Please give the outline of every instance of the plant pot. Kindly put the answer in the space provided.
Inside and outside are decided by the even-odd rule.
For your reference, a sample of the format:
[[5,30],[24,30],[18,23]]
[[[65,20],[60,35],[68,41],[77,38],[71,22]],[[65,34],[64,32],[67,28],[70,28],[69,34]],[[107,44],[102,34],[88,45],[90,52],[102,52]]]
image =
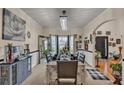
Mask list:
[[114,57],[114,60],[118,60],[119,59],[119,55],[112,56]]
[[121,75],[119,71],[114,71],[112,72],[114,77],[114,75],[116,75],[120,76]]

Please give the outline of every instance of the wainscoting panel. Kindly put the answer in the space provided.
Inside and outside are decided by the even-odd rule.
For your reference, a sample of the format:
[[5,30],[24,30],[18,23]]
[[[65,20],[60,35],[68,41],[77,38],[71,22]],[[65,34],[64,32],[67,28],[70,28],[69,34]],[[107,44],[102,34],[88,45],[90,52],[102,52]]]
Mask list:
[[38,52],[34,52],[30,54],[32,57],[32,68],[38,64],[39,58]]
[[85,56],[85,61],[90,65],[94,67],[93,58],[93,53],[88,51],[83,51],[83,53]]

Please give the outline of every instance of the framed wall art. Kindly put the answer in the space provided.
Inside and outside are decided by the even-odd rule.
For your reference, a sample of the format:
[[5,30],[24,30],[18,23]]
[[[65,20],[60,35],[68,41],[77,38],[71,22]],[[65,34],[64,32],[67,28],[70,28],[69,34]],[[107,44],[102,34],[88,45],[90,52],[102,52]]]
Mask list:
[[116,43],[112,43],[112,47],[116,47]]
[[79,45],[79,48],[82,48],[82,45]]
[[92,45],[92,34],[90,34],[90,41]]
[[79,42],[80,43],[82,43],[81,39]]
[[89,38],[87,37],[83,38],[85,39]]
[[97,35],[102,35],[102,31],[97,31]]
[[6,40],[21,41],[25,41],[25,35],[26,25],[26,21],[25,21],[19,17],[17,16],[7,9],[3,9],[3,23],[2,30],[3,28],[2,35],[2,39]]
[[121,44],[121,39],[116,39],[116,44]]
[[77,34],[74,34],[74,38],[77,38]]
[[113,41],[115,39],[111,38],[110,37],[110,41]]
[[112,46],[112,42],[108,42],[108,46]]
[[111,35],[111,31],[106,31],[106,35]]
[[83,36],[79,35],[79,39],[82,39],[82,37]]
[[31,34],[28,30],[27,35],[27,37],[30,38],[31,36]]

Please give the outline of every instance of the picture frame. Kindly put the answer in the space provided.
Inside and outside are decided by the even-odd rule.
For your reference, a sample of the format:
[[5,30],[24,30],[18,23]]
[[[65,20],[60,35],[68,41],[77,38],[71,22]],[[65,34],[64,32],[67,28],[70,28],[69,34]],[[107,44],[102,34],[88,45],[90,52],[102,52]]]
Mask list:
[[83,38],[81,37],[83,36],[79,35],[79,39]]
[[31,34],[28,30],[27,35],[27,37],[30,38],[31,36]]
[[87,40],[85,40],[84,43],[87,44],[90,42]]
[[115,38],[110,38],[110,41],[113,41],[114,39]]
[[92,45],[92,34],[90,34],[90,41]]
[[112,42],[108,42],[108,46],[112,46]]
[[74,38],[77,38],[77,34],[74,34]]
[[106,31],[106,35],[111,35],[111,31]]
[[79,48],[82,48],[82,45],[79,45]]
[[116,42],[112,43],[112,47],[116,47],[116,43],[114,43]]
[[2,33],[2,39],[6,40],[19,41],[25,41],[26,26],[26,21],[16,15],[9,10],[4,8],[3,11],[3,18]]
[[87,52],[88,50],[88,44],[85,43],[84,46],[84,48]]
[[102,31],[97,31],[97,35],[102,35]]
[[81,39],[79,42],[80,43],[82,43]]
[[83,38],[85,39],[89,38],[87,37]]
[[116,39],[116,44],[121,44],[121,39]]

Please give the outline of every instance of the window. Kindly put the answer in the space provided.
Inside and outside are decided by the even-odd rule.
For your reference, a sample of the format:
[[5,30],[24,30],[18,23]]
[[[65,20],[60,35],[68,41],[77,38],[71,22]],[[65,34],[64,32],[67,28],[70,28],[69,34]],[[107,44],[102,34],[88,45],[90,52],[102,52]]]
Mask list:
[[55,54],[57,53],[57,47],[56,36],[51,36],[51,43],[52,53]]
[[44,45],[45,51],[48,47],[48,43],[47,39],[45,40],[44,41]]
[[[66,36],[58,36],[58,40],[57,40],[57,36],[55,36],[53,35],[51,36],[51,49],[52,49],[52,53],[54,55],[57,54],[57,50],[58,52],[64,48],[64,47],[67,47],[68,48],[69,47],[70,52],[72,54],[74,53],[74,36],[72,35],[69,36],[69,39],[67,35]],[[57,46],[58,46],[58,49],[57,49]],[[58,42],[57,42],[58,41]],[[69,43],[69,44],[68,43]],[[57,45],[58,44],[58,45]]]
[[70,45],[69,43],[70,47],[69,50],[70,48],[70,53],[73,54],[74,52],[74,36],[70,36],[69,39]]
[[67,36],[59,36],[58,39],[59,47],[59,51],[63,49],[64,47],[68,47],[68,40]]

